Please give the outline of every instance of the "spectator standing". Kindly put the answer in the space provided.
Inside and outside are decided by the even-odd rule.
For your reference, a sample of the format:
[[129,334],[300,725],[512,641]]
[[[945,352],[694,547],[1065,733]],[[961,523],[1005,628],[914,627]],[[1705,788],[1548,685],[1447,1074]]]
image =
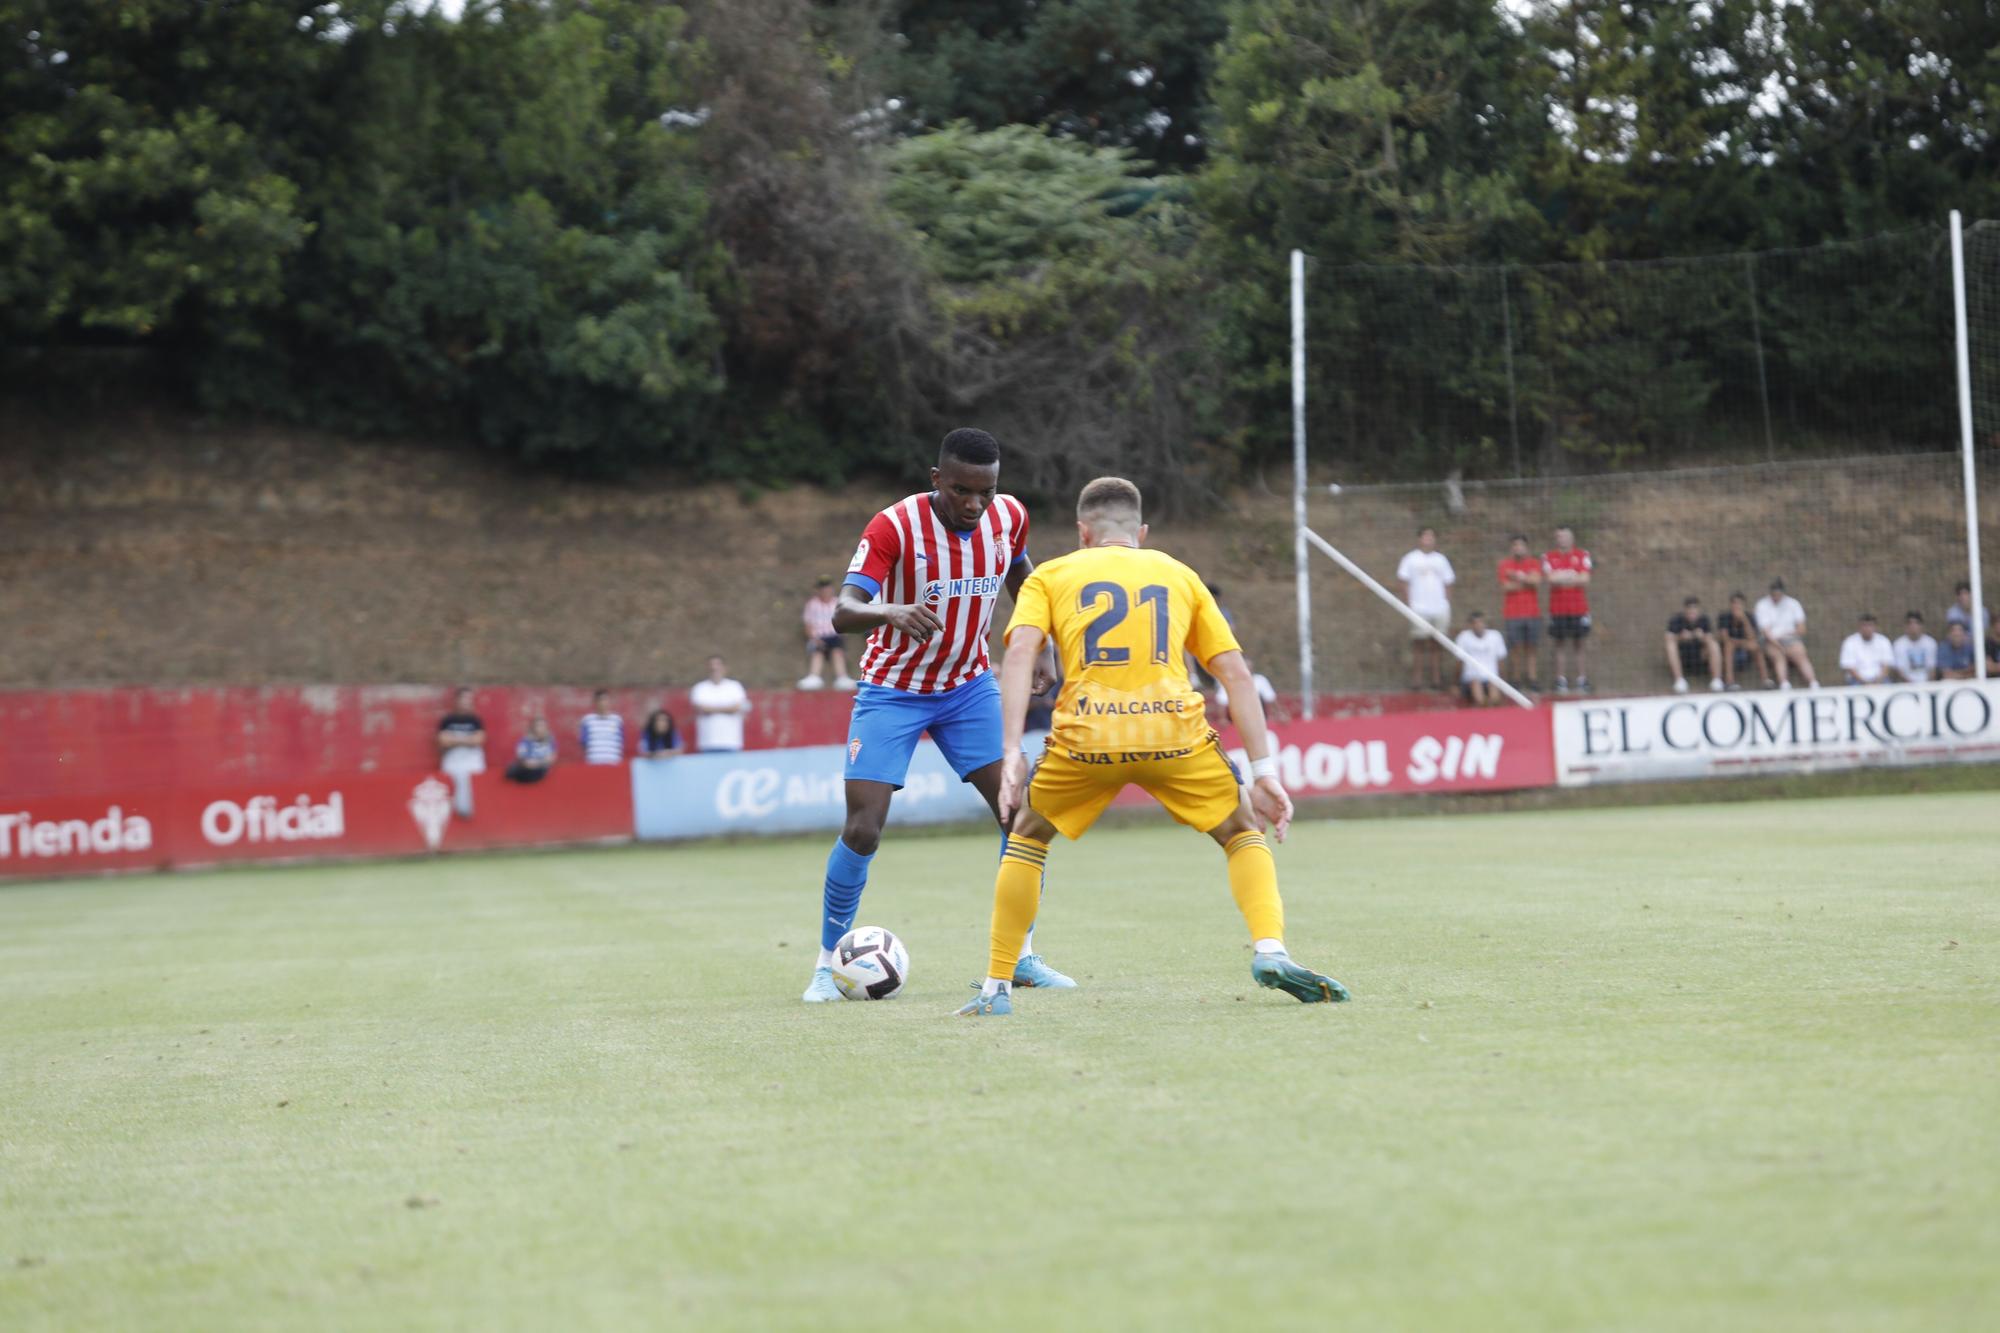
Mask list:
[[[1403,556],[1397,568],[1397,578],[1404,583],[1404,602],[1440,635],[1450,632],[1450,588],[1455,582],[1455,572],[1448,558],[1436,548],[1436,531],[1429,526],[1419,529],[1416,547]],[[1412,626],[1411,689],[1424,689],[1427,674],[1430,688],[1444,688],[1443,660],[1445,655],[1441,644],[1419,627]]]
[[557,752],[555,741],[544,715],[537,711],[531,718],[526,733],[517,741],[514,759],[505,773],[506,779],[520,783],[533,783],[543,779],[556,762]]
[[[1571,678],[1578,693],[1589,693],[1591,688],[1587,675],[1585,642],[1592,629],[1587,589],[1594,570],[1589,552],[1576,546],[1573,530],[1566,525],[1554,529],[1555,548],[1545,553],[1542,559],[1545,579],[1551,589],[1549,600],[1550,634],[1558,694],[1568,694]],[[1565,649],[1571,662],[1565,670]]]
[[699,752],[735,752],[744,749],[744,716],[752,709],[747,691],[741,683],[728,675],[725,659],[718,655],[708,658],[708,676],[690,689],[690,703],[696,714],[696,739]]
[[833,618],[839,592],[831,578],[822,577],[817,580],[815,593],[805,602],[802,615],[808,654],[808,672],[798,683],[799,689],[812,690],[823,689],[827,682],[825,672],[830,669],[833,673],[832,683],[837,690],[853,690],[856,682],[847,675],[844,640],[835,628]]
[[1676,694],[1689,692],[1688,675],[1692,673],[1697,677],[1704,671],[1708,674],[1710,691],[1719,692],[1725,688],[1721,673],[1721,650],[1708,617],[1704,614],[1698,597],[1688,596],[1684,601],[1682,610],[1668,619],[1665,637],[1666,653],[1673,676],[1673,689]]
[[[1191,680],[1199,691],[1209,691],[1219,687],[1219,682],[1209,674],[1191,650],[1185,657]],[[1218,584],[1206,583],[1207,588],[1225,622],[1233,629],[1234,623],[1233,614],[1221,600],[1222,595]]]
[[1924,618],[1919,611],[1907,611],[1905,634],[1894,643],[1893,648],[1896,670],[1905,681],[1920,683],[1933,679],[1938,667],[1938,646],[1936,641],[1925,632]]
[[2000,607],[1988,613],[1988,629],[1985,639],[1985,654],[1987,665],[1987,673],[1990,678],[2000,673]]
[[1747,597],[1740,591],[1730,595],[1728,609],[1717,616],[1715,628],[1724,683],[1728,690],[1741,690],[1738,674],[1753,666],[1758,666],[1758,677],[1768,686],[1771,682],[1760,666],[1762,656],[1758,649],[1758,633],[1748,608]]
[[655,759],[677,756],[685,751],[672,714],[664,708],[655,708],[647,718],[638,739],[638,752],[641,757]]
[[1502,661],[1508,657],[1509,651],[1504,635],[1488,627],[1482,612],[1474,610],[1468,618],[1467,627],[1456,636],[1456,645],[1473,661],[1463,664],[1460,680],[1461,697],[1475,706],[1491,706],[1501,703],[1503,698],[1493,683],[1498,680]]
[[1960,581],[1955,585],[1954,602],[1947,610],[1946,615],[1947,628],[1952,623],[1964,624],[1969,635],[1973,627],[1973,607],[1970,582]]
[[1938,649],[1937,666],[1938,678],[1946,680],[1974,679],[1976,675],[1975,649],[1964,622],[1954,620],[1948,624],[1946,640]]
[[1864,613],[1858,618],[1857,630],[1843,641],[1839,662],[1846,683],[1852,685],[1873,685],[1893,679],[1896,672],[1896,654],[1889,640],[1878,632],[1876,617],[1871,613]]
[[485,735],[482,719],[473,711],[474,697],[470,689],[460,688],[455,692],[452,710],[441,721],[434,740],[439,752],[439,769],[453,780],[453,814],[462,819],[471,819],[473,812],[472,776],[486,772]]
[[[1292,720],[1279,703],[1277,692],[1269,677],[1260,672],[1256,672],[1246,656],[1245,665],[1251,669],[1253,686],[1264,708],[1267,720],[1274,725]],[[1214,688],[1214,700],[1222,721],[1227,722],[1231,719],[1228,711],[1229,699],[1227,689],[1218,681]]]
[[1503,636],[1509,651],[1506,656],[1508,676],[1515,684],[1539,689],[1538,647],[1542,630],[1540,591],[1543,581],[1542,563],[1530,554],[1527,537],[1516,534],[1510,540],[1510,552],[1498,565],[1498,580],[1503,593]]
[[1790,672],[1795,666],[1811,688],[1819,687],[1805,647],[1806,613],[1800,602],[1787,594],[1783,578],[1774,578],[1766,597],[1757,604],[1754,614],[1765,654],[1779,689],[1791,689]]
[[624,725],[622,717],[611,710],[609,691],[600,689],[593,694],[592,711],[583,718],[579,727],[579,737],[586,765],[605,765],[621,763],[625,758]]

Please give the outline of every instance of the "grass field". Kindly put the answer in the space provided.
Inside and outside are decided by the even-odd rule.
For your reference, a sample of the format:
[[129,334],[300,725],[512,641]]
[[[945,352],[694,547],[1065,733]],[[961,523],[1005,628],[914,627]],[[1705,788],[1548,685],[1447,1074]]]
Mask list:
[[797,1003],[814,947],[820,840],[0,887],[0,1329],[744,1328],[1972,1329],[2000,1320],[2000,797],[1976,794],[1309,824],[1279,851],[1295,955],[1347,981],[1354,1004],[1306,1007],[1247,984],[1248,948],[1210,845],[1176,827],[1110,829],[1054,851],[1041,945],[1084,989],[1023,995],[1007,1021],[951,1018],[981,964],[994,842],[985,835],[889,841],[861,915],[909,941],[915,978],[898,1001],[809,1009]]

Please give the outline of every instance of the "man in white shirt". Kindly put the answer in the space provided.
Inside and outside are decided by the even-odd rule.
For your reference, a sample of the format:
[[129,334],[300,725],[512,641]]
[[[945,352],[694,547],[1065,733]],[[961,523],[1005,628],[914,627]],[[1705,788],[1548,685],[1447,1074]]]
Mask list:
[[[1436,549],[1436,530],[1426,526],[1418,532],[1418,546],[1400,559],[1396,576],[1404,585],[1404,602],[1441,635],[1450,632],[1450,588],[1455,582],[1455,573],[1449,559]],[[1427,674],[1430,688],[1443,688],[1445,680],[1443,664],[1445,653],[1439,642],[1414,624],[1411,631],[1412,640],[1411,687],[1416,691],[1424,688]]]
[[1895,650],[1886,637],[1877,632],[1877,621],[1871,613],[1865,613],[1859,617],[1857,632],[1848,636],[1843,642],[1839,663],[1846,683],[1852,685],[1870,685],[1892,680],[1897,673]]
[[[1280,723],[1291,721],[1289,714],[1281,707],[1274,685],[1267,676],[1252,667],[1252,684],[1264,708],[1267,722]],[[1222,720],[1230,721],[1228,692],[1221,682],[1217,681],[1214,691],[1215,704]]]
[[1758,602],[1753,613],[1759,631],[1762,647],[1780,689],[1791,689],[1790,671],[1795,666],[1811,688],[1818,688],[1818,683],[1805,648],[1806,614],[1800,602],[1787,594],[1783,578],[1772,579],[1767,596]]
[[1936,674],[1938,665],[1938,646],[1935,640],[1925,632],[1924,618],[1919,611],[1911,610],[1906,615],[1906,632],[1893,645],[1896,672],[1906,681],[1920,683],[1930,680]]
[[708,678],[695,684],[690,691],[690,704],[696,715],[696,741],[698,752],[734,752],[744,749],[744,717],[752,708],[745,686],[727,675],[725,660],[720,655],[708,658]]
[[1483,613],[1475,611],[1468,618],[1467,627],[1456,636],[1456,644],[1472,661],[1464,665],[1461,675],[1461,690],[1464,698],[1476,706],[1490,706],[1502,703],[1502,697],[1494,683],[1499,677],[1500,664],[1508,655],[1505,638],[1499,631],[1488,628]]

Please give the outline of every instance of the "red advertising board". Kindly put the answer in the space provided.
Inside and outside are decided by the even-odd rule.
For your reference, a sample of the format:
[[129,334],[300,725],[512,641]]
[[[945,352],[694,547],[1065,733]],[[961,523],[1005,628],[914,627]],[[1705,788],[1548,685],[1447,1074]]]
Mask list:
[[25,801],[0,810],[0,876],[49,876],[240,861],[392,856],[631,838],[633,829],[630,773],[624,765],[558,767],[541,783],[521,786],[491,773],[475,779],[473,817],[461,820],[452,813],[450,781],[437,775],[354,774],[293,784]]
[[[1549,712],[1543,709],[1495,708],[1295,721],[1273,728],[1281,780],[1295,797],[1400,793],[1494,791],[1554,785],[1555,769]],[[1224,735],[1225,746],[1236,752],[1242,744],[1232,729]]]

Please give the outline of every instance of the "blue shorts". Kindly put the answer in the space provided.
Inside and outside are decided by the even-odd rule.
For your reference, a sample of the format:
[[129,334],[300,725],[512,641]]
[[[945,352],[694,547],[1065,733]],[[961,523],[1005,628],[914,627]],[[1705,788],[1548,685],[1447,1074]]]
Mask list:
[[902,788],[918,740],[926,730],[960,779],[1002,758],[1001,694],[994,674],[989,671],[951,690],[927,695],[864,683],[857,687],[851,718],[844,778],[875,781]]

